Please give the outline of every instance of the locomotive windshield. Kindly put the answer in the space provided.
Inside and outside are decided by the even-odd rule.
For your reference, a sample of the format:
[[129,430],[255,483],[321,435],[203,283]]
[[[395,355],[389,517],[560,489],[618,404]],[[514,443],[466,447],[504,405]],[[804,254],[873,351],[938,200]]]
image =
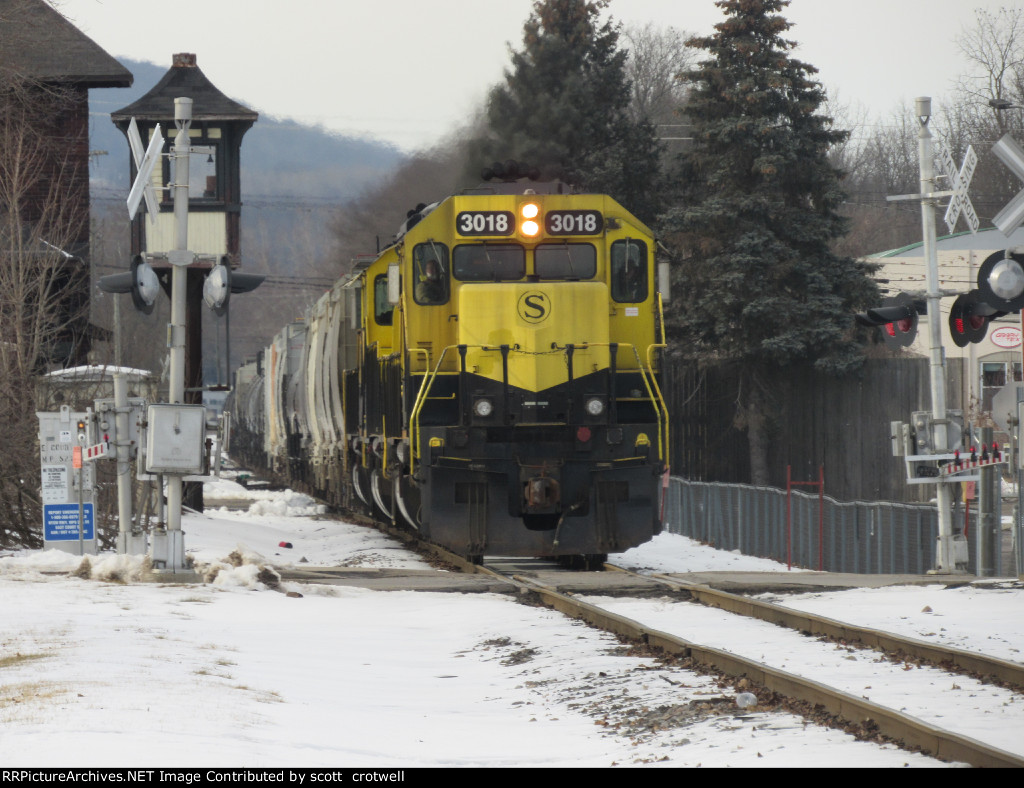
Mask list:
[[525,277],[525,251],[523,247],[515,244],[478,244],[457,246],[453,252],[453,273],[456,279],[465,282],[517,281]]
[[596,273],[596,250],[592,244],[562,243],[560,244],[542,244],[536,247],[534,254],[535,258],[535,273],[541,279],[566,279],[579,280],[592,279]]

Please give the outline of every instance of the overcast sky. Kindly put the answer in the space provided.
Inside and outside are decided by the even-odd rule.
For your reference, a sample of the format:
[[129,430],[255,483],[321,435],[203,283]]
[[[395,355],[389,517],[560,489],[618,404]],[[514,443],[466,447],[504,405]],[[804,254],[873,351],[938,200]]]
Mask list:
[[[408,150],[429,146],[459,125],[462,118],[481,105],[489,87],[500,80],[509,62],[508,45],[520,48],[522,28],[533,0],[210,0],[50,0],[76,25],[110,53],[169,66],[173,52],[196,52],[199,66],[220,90],[262,113],[317,124],[356,136],[376,137]],[[999,9],[1008,0],[794,0],[784,15],[794,24],[787,37],[800,43],[795,56],[819,68],[819,81],[843,103],[864,105],[874,117],[885,118],[918,95],[944,97],[965,65],[953,40],[964,28],[973,25],[975,8]],[[655,24],[707,35],[724,16],[712,0],[613,0],[609,13],[624,24]]]

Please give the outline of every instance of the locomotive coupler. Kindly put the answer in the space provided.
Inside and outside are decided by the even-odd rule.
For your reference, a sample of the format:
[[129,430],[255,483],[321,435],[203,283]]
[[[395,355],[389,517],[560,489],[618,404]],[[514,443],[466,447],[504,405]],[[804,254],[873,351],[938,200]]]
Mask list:
[[556,479],[542,475],[529,478],[524,486],[525,504],[525,510],[530,513],[550,512],[555,510],[560,502],[560,485]]

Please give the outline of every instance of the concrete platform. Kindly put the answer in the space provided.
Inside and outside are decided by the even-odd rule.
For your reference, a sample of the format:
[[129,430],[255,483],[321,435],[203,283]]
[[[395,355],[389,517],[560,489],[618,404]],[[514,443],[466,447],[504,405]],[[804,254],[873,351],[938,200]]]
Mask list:
[[[695,584],[739,594],[776,593],[803,593],[901,585],[928,585],[961,586],[979,581],[996,582],[995,578],[979,578],[972,575],[873,575],[799,571],[795,572],[703,572],[662,575],[683,585]],[[303,569],[277,569],[284,582],[304,582],[382,590],[410,590],[455,593],[518,593],[515,583],[502,581],[485,574],[466,574],[436,570],[382,569],[332,567]],[[652,578],[638,577],[614,571],[587,572],[523,566],[516,575],[567,593],[624,595],[654,595],[667,593],[666,587]],[[1018,582],[1013,578],[1005,578],[1003,582]]]
[[795,571],[791,572],[701,572],[663,575],[683,582],[704,585],[720,590],[740,594],[775,592],[809,593],[815,591],[831,591],[858,588],[874,588],[903,585],[934,585],[957,586],[968,585],[980,579],[993,580],[964,574],[941,575],[865,574]]
[[376,590],[406,590],[457,593],[513,593],[517,591],[516,586],[483,574],[466,574],[436,570],[378,569],[331,567],[332,568],[290,569],[275,568],[284,582],[313,583],[328,585],[358,587]]

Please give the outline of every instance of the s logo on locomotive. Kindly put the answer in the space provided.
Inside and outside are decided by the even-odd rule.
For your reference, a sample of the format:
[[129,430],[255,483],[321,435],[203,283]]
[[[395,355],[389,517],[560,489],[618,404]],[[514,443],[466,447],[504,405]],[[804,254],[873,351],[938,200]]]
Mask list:
[[518,314],[525,322],[535,324],[542,322],[547,318],[551,311],[549,298],[545,293],[537,291],[530,291],[522,295],[518,302]]

